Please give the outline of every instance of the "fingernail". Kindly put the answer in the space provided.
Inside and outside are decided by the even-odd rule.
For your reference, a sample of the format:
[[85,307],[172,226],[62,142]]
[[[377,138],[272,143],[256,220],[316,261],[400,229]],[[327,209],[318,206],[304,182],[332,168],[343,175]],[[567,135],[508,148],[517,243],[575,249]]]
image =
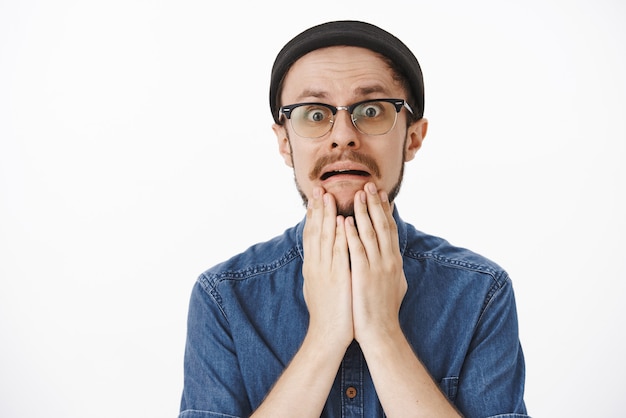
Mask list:
[[377,190],[376,191],[376,187],[373,183],[370,183],[366,184],[366,186],[367,191],[371,194],[376,194]]
[[324,194],[323,198],[323,202],[326,207],[330,202],[330,196],[328,194]]
[[381,191],[380,194],[380,198],[382,202],[387,202],[388,200],[388,195],[385,191]]
[[360,199],[362,203],[366,203],[367,200],[366,195],[365,193],[360,191],[359,193],[358,191],[359,195],[359,199]]

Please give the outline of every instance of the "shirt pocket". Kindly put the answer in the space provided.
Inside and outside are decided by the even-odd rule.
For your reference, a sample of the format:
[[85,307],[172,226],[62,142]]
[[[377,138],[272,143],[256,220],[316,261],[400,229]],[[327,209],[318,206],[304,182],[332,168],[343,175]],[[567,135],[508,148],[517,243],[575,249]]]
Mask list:
[[458,389],[458,385],[459,377],[446,377],[441,380],[439,384],[440,388],[446,397],[451,401],[455,401],[457,395]]

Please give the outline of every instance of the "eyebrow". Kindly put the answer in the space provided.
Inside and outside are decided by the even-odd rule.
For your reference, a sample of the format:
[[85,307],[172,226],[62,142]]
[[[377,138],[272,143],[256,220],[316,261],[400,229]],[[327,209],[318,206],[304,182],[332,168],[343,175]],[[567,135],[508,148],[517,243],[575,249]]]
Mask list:
[[297,96],[296,100],[301,100],[307,97],[313,97],[318,99],[322,99],[328,96],[327,95],[324,91],[319,90],[307,89]]
[[383,86],[376,84],[375,85],[365,86],[361,87],[356,90],[356,93],[360,95],[367,95],[373,93],[386,93],[387,91]]
[[[382,85],[372,84],[373,85],[368,85],[357,88],[354,92],[355,96],[366,96],[373,93],[386,93],[387,91]],[[301,100],[307,97],[312,97],[318,99],[324,99],[328,97],[328,95],[326,91],[314,89],[305,89],[299,96],[298,94],[297,100]]]

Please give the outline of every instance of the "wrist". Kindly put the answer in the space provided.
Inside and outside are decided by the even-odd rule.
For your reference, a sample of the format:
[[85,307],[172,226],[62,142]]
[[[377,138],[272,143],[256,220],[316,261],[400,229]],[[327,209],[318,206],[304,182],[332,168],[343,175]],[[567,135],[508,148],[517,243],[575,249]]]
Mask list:
[[346,333],[336,332],[339,327],[317,326],[310,324],[302,344],[303,347],[317,353],[321,356],[330,357],[335,357],[342,359],[348,347],[354,338],[352,333]]
[[406,338],[402,330],[398,321],[391,323],[388,322],[380,326],[371,326],[365,327],[361,332],[357,333],[357,339],[363,351],[384,352],[390,348],[397,347],[398,344],[406,342]]

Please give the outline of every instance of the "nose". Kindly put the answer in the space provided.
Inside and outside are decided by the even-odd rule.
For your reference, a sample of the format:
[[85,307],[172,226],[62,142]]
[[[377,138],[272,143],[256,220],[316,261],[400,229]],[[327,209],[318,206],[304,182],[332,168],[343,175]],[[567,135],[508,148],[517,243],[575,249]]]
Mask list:
[[346,148],[355,149],[359,147],[358,132],[352,121],[350,113],[344,109],[339,109],[337,113],[334,117],[334,120],[330,135],[331,147],[334,148]]

